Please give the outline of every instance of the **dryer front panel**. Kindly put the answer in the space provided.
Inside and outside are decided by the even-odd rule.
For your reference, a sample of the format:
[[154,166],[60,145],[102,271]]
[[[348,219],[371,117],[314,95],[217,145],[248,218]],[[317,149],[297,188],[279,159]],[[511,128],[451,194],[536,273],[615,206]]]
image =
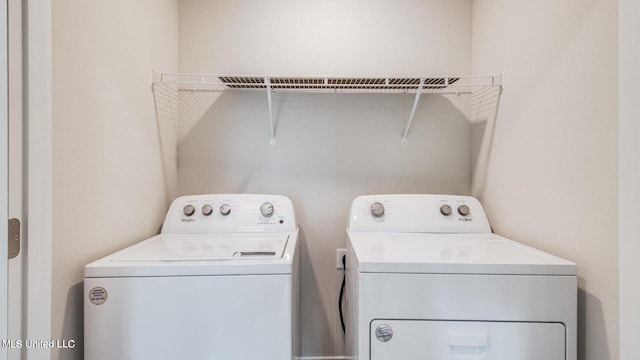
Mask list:
[[[357,302],[356,314],[351,315],[356,322],[346,329],[354,332],[347,349],[354,349],[361,360],[386,359],[380,355],[372,355],[369,351],[385,351],[381,354],[395,354],[387,359],[410,359],[433,360],[460,359],[473,360],[477,358],[449,351],[452,357],[402,356],[407,351],[423,351],[425,347],[433,348],[434,331],[448,339],[448,329],[437,328],[449,321],[462,324],[497,324],[489,329],[497,336],[489,334],[488,342],[489,350],[495,341],[503,341],[502,333],[521,333],[510,341],[522,347],[522,352],[537,354],[536,360],[576,360],[576,324],[577,280],[575,276],[426,274],[391,274],[359,273],[357,283],[357,295],[351,292],[349,302]],[[393,338],[383,345],[372,333],[378,327],[371,325],[381,319],[391,319],[402,322],[401,334],[407,333],[407,329],[416,327],[414,335],[401,335],[411,346],[384,346],[399,338],[397,325],[392,326]],[[562,329],[562,336],[553,335],[553,341],[546,338],[539,340],[534,336],[555,333],[545,327],[535,327],[539,324],[553,324],[552,329]],[[540,356],[551,349],[562,349],[562,357],[548,357]],[[488,360],[529,360],[520,356],[505,358],[492,356],[478,359]],[[547,345],[547,339],[554,344],[559,340],[563,345]],[[502,344],[498,354],[508,353],[508,348],[502,349]],[[380,336],[385,336],[384,329],[380,329]],[[437,321],[429,325],[428,320]],[[524,324],[522,331],[519,324]]]
[[404,320],[378,319],[370,323],[370,360],[397,359],[451,360],[541,360],[565,360],[566,333],[564,325],[560,323],[515,322],[419,320]]

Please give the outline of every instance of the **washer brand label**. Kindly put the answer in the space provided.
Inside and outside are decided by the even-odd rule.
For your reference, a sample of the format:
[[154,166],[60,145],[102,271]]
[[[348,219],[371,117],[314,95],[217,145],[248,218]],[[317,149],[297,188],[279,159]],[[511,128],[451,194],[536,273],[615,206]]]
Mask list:
[[97,305],[102,305],[107,299],[107,290],[102,287],[95,287],[90,290],[89,295],[89,299],[92,304]]

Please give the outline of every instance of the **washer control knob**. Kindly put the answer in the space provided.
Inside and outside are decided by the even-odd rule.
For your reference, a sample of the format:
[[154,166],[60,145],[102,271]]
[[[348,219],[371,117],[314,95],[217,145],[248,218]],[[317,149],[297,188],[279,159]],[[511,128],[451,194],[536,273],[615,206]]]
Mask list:
[[192,216],[195,212],[195,208],[193,205],[189,204],[189,205],[184,206],[183,210],[183,214],[186,216]]
[[374,217],[378,218],[383,216],[385,212],[384,206],[382,203],[378,202],[374,202],[371,206],[370,211],[373,217]]
[[450,205],[445,204],[440,207],[440,211],[442,215],[447,216],[451,215],[452,213],[452,209]]
[[470,213],[470,208],[466,205],[460,205],[458,208],[458,213],[463,216],[468,216]]
[[272,203],[266,202],[260,206],[260,211],[263,217],[271,217],[274,213],[274,207]]
[[202,206],[201,211],[203,215],[208,216],[212,214],[213,210],[212,206],[208,204],[206,204]]
[[222,204],[219,209],[221,215],[226,216],[230,214],[231,210],[230,206],[227,204]]

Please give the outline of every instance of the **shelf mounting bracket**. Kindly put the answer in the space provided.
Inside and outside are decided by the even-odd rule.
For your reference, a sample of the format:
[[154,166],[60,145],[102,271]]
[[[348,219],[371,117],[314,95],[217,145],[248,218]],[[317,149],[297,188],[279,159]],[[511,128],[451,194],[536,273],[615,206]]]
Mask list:
[[424,89],[425,78],[420,78],[420,81],[419,86],[416,92],[416,94],[412,108],[409,118],[409,119],[406,125],[403,133],[402,142],[403,145],[407,145],[408,140],[408,135],[417,107],[418,104],[422,93],[423,87]]
[[266,86],[268,106],[270,126],[270,145],[276,145],[275,130],[273,118],[272,103],[272,90],[271,86],[270,79],[269,77],[265,77],[264,80]]

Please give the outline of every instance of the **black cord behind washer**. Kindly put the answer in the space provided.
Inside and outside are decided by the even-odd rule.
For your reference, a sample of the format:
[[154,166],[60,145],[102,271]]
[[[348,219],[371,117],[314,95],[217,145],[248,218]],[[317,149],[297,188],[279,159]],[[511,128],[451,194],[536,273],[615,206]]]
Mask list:
[[346,277],[346,255],[343,255],[342,259],[343,269],[343,278],[340,291],[338,305],[339,310],[340,318],[343,334],[346,334],[345,321],[344,322],[343,307],[343,299],[345,287]]

